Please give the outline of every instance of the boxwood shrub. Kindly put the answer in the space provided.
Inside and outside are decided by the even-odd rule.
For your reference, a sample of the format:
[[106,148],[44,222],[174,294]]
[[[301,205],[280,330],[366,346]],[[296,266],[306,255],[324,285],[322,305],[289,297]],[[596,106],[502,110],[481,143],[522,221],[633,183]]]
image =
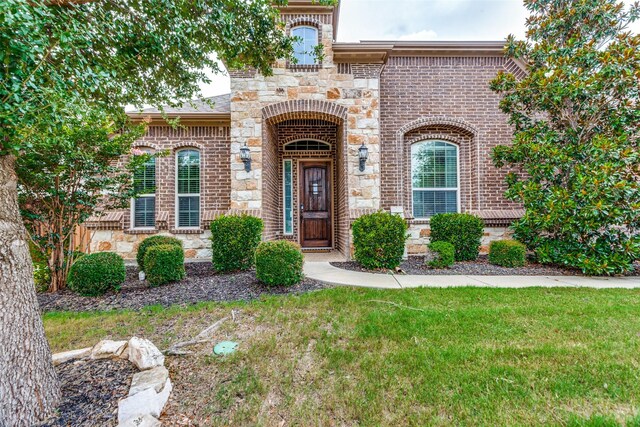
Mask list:
[[353,231],[354,259],[367,269],[392,269],[397,267],[401,262],[407,237],[407,225],[402,217],[381,211],[380,212],[364,215],[357,219],[353,224],[352,233]]
[[182,247],[174,244],[166,244],[162,245],[153,245],[146,250],[144,260],[146,279],[149,285],[153,287],[167,283],[181,280],[186,276],[184,264],[184,253]]
[[446,214],[436,214],[430,219],[431,237],[431,241],[443,241],[451,243],[455,248],[455,261],[472,261],[477,259],[479,254],[479,250],[484,229],[484,224],[481,218],[471,214],[461,213],[448,213]]
[[215,271],[226,272],[250,269],[254,264],[256,247],[260,244],[263,228],[263,221],[259,218],[248,215],[222,215],[213,221],[210,226],[212,235],[212,260]]
[[105,252],[84,255],[80,258],[71,266],[68,277],[68,287],[73,291],[84,296],[100,296],[111,290],[119,290],[121,285],[125,280],[126,275],[124,261],[120,256],[114,253]]
[[136,255],[136,259],[139,267],[141,271],[145,271],[144,261],[147,250],[151,247],[157,245],[174,245],[179,247],[182,249],[183,246],[181,240],[174,237],[168,236],[157,235],[144,239],[140,244]]
[[280,285],[291,286],[300,282],[303,277],[303,255],[299,246],[295,243],[289,241],[281,240],[279,241],[261,242],[255,252],[256,276],[260,281],[268,285]]
[[505,267],[523,267],[526,263],[526,248],[524,244],[514,240],[501,240],[499,241],[491,241],[489,248],[489,253],[488,258],[490,263],[493,264]]
[[435,253],[435,258],[429,261],[428,265],[433,268],[446,268],[450,267],[454,264],[455,258],[455,247],[451,243],[440,241],[434,241],[429,244],[428,248],[431,252]]

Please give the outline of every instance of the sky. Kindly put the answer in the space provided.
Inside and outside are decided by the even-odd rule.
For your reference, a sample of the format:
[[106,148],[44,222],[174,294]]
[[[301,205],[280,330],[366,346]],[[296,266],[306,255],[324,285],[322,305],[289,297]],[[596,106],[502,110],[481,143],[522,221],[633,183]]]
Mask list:
[[[520,0],[341,0],[341,8],[337,42],[356,42],[362,40],[459,40],[472,41],[504,40],[509,34],[513,34],[518,38],[524,37],[527,12]],[[201,87],[205,97],[229,93],[229,77],[221,75],[214,75],[212,84]],[[640,31],[640,22],[636,22],[633,28],[636,32]],[[624,0],[629,4],[634,0]]]

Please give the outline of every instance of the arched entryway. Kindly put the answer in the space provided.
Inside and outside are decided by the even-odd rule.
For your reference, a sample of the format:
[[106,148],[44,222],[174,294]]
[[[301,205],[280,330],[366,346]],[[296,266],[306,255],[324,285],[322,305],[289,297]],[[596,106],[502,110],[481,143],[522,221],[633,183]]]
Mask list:
[[270,105],[263,109],[263,215],[265,222],[265,235],[267,239],[287,239],[299,243],[304,250],[319,250],[336,249],[346,254],[349,246],[348,200],[344,127],[346,110],[338,105],[321,101],[289,101],[284,103]]

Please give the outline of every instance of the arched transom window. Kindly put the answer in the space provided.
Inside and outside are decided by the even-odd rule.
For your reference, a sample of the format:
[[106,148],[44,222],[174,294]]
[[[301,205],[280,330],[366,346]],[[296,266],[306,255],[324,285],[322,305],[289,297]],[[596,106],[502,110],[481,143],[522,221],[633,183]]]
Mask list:
[[299,26],[291,29],[291,35],[298,39],[294,42],[294,56],[297,60],[297,65],[311,65],[316,64],[316,58],[314,50],[318,43],[318,29],[311,26]]
[[331,144],[322,141],[314,140],[298,140],[284,144],[284,151],[331,151]]
[[428,218],[436,214],[458,212],[459,204],[458,148],[455,144],[438,140],[416,142],[411,149],[412,194],[413,200],[413,214],[415,218]]

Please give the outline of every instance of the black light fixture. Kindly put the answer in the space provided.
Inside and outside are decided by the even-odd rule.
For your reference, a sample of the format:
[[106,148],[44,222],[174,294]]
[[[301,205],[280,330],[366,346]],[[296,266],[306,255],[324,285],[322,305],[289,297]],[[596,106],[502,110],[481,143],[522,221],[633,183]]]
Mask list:
[[359,168],[360,172],[363,172],[365,168],[365,164],[368,158],[368,148],[362,142],[361,148],[360,146],[358,150],[359,162]]
[[244,147],[243,145],[240,150],[240,157],[243,162],[245,167],[245,171],[248,172],[251,170],[251,157],[250,150],[247,146],[245,141]]

